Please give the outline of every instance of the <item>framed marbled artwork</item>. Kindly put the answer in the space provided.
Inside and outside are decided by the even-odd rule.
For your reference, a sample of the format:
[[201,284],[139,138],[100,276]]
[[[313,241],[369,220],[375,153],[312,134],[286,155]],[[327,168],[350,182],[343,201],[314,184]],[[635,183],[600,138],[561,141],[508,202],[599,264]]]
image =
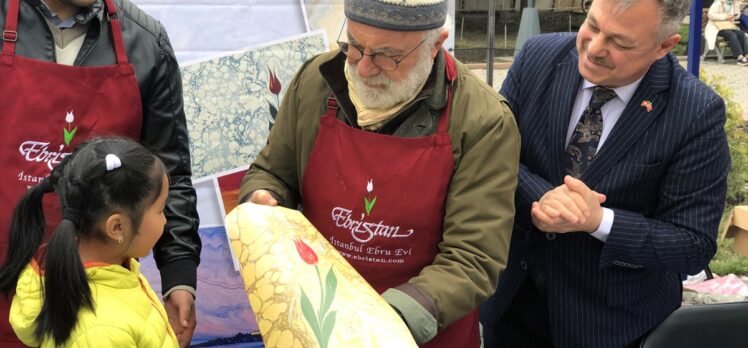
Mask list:
[[184,93],[184,107],[188,125],[192,158],[193,180],[198,181],[210,178],[220,173],[251,164],[257,154],[264,146],[278,108],[286,89],[299,67],[308,59],[327,50],[327,37],[323,31],[316,31],[226,55],[202,61],[189,63],[181,68]]

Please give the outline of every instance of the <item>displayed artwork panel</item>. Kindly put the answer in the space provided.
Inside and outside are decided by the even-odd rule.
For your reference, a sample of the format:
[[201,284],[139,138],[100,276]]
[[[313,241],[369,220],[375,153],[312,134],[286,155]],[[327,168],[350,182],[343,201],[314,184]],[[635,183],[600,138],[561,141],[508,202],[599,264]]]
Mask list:
[[[225,228],[221,226],[215,227],[202,227],[199,231],[202,242],[201,262],[197,270],[197,286],[198,296],[196,300],[196,308],[197,326],[194,333],[192,343],[192,347],[263,347],[256,318],[249,304],[241,276],[235,269],[228,242]],[[151,254],[147,258],[141,259],[141,271],[147,278],[157,294],[161,293],[160,275]]]
[[184,104],[191,144],[193,179],[197,181],[222,172],[251,164],[257,154],[264,146],[278,108],[287,87],[300,66],[308,59],[327,50],[326,38],[324,32],[314,32],[232,54],[187,65],[181,68],[184,90]]
[[144,11],[161,22],[166,30],[178,61],[182,66],[186,62],[222,55],[229,51],[234,51],[301,34],[307,32],[303,10],[297,0],[130,0]]

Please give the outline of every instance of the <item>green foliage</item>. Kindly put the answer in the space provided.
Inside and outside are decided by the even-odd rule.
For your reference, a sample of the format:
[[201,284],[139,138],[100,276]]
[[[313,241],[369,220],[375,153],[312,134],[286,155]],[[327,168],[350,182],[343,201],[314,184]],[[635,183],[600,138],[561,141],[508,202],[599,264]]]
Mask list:
[[679,43],[673,48],[672,52],[677,56],[684,56],[687,54],[687,50],[689,35],[689,25],[681,25],[679,29],[679,34],[681,35],[681,39]]
[[734,238],[727,238],[718,242],[718,247],[716,255],[709,264],[711,270],[716,274],[721,275],[734,274],[743,276],[748,275],[748,257],[742,256],[738,254],[734,251]]
[[[725,130],[730,150],[732,164],[727,183],[726,205],[719,231],[723,231],[728,216],[734,205],[745,204],[745,200],[748,195],[748,135],[745,122],[742,117],[743,112],[739,104],[732,100],[732,91],[721,83],[724,77],[713,77],[707,76],[701,71],[702,80],[724,99],[726,107],[726,119]],[[718,242],[717,252],[710,264],[711,270],[715,273],[721,275],[733,273],[739,275],[748,275],[748,257],[741,256],[734,251],[734,238],[728,238]]]
[[724,99],[726,107],[726,119],[725,130],[730,150],[732,165],[727,181],[727,189],[726,200],[728,206],[742,204],[748,196],[748,134],[741,107],[732,98],[732,91],[727,87],[720,83],[725,77],[710,77],[701,72],[702,80]]

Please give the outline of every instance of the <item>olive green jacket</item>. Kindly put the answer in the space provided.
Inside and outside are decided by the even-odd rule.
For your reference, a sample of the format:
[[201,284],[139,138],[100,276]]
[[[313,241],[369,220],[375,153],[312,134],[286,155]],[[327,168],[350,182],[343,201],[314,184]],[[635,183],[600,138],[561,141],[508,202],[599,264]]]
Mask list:
[[[499,275],[506,265],[514,215],[514,194],[517,182],[519,155],[519,133],[513,116],[504,99],[457,61],[458,76],[453,85],[453,100],[449,126],[455,166],[446,198],[443,239],[439,246],[439,252],[432,264],[423,269],[419,275],[398,288],[417,301],[435,317],[433,331],[443,328],[467,314],[494,292]],[[244,199],[256,189],[265,189],[277,194],[280,204],[295,209],[300,202],[300,188],[307,162],[315,142],[321,116],[325,111],[326,100],[332,91],[341,105],[338,118],[357,128],[355,109],[348,98],[347,85],[343,72],[344,56],[336,51],[314,57],[304,64],[290,85],[284,97],[266,146],[257,157],[243,181],[240,196]],[[438,118],[446,104],[447,84],[444,69],[444,52],[437,55],[432,73],[424,89],[413,102],[380,129],[380,133],[406,137],[424,136],[435,132]],[[408,323],[410,310],[390,301]]]

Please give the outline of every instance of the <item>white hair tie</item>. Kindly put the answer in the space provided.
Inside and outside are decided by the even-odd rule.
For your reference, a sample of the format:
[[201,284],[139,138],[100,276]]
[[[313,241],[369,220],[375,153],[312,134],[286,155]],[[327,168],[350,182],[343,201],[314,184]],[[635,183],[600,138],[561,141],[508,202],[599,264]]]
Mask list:
[[113,154],[107,154],[105,158],[106,162],[106,167],[107,171],[111,171],[115,169],[120,168],[122,164],[120,158]]

